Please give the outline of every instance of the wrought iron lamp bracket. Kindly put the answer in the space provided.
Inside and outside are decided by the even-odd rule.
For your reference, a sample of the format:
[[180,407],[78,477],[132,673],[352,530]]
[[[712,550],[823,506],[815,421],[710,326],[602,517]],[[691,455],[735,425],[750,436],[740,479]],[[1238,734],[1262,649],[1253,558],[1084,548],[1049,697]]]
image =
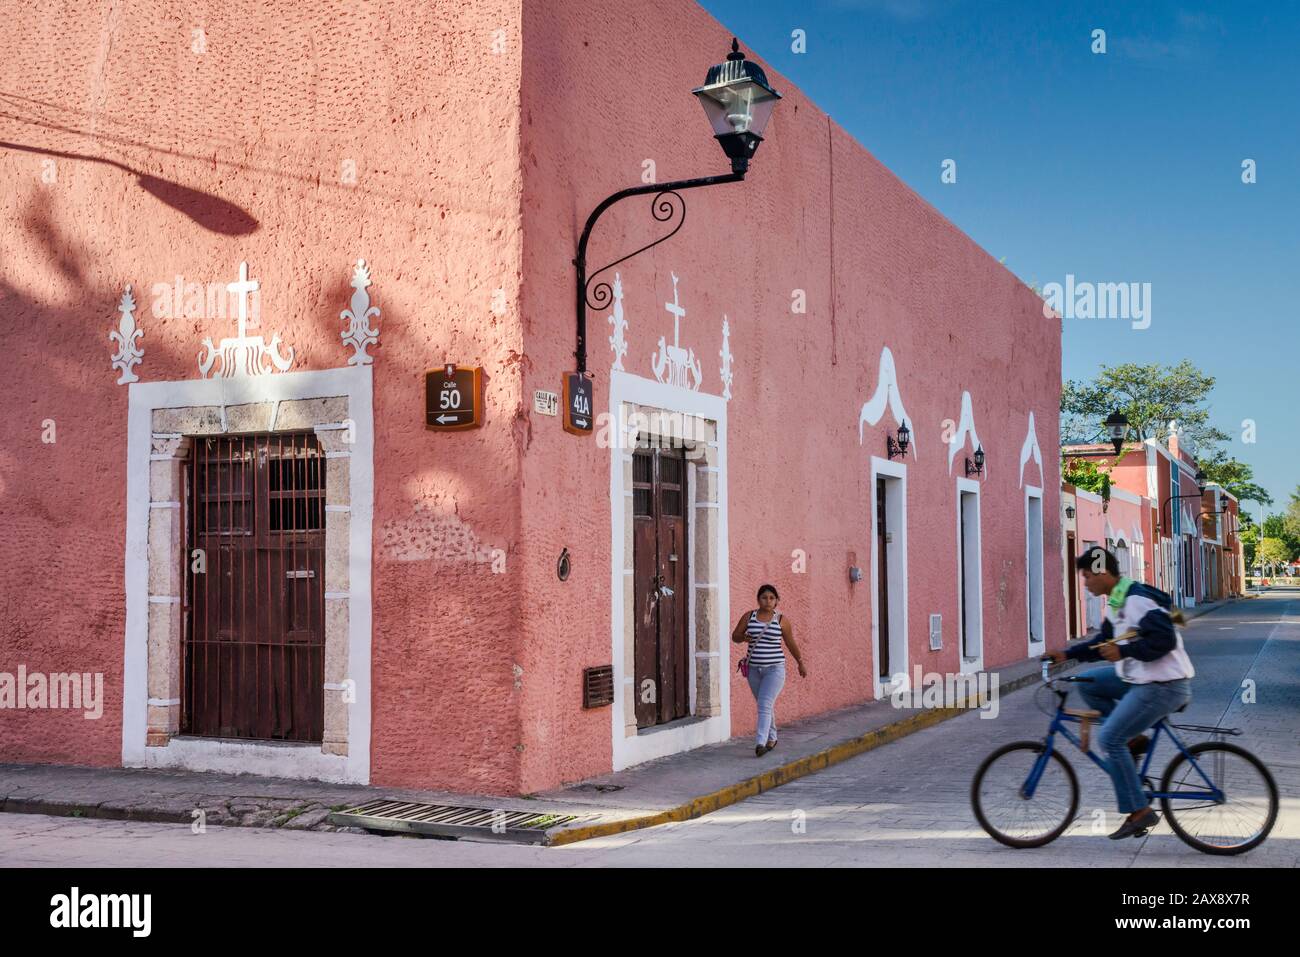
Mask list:
[[[607,281],[592,283],[602,273],[674,236],[682,228],[687,207],[679,191],[711,185],[742,181],[745,175],[744,171],[732,173],[628,188],[614,193],[601,202],[588,217],[578,245],[577,255],[573,262],[577,271],[577,327],[575,356],[579,373],[586,373],[586,312],[588,308],[602,309],[613,300],[612,286]],[[593,227],[605,211],[621,200],[635,196],[652,194],[651,215],[657,222],[670,223],[676,218],[676,224],[670,232],[587,275],[587,247]]]

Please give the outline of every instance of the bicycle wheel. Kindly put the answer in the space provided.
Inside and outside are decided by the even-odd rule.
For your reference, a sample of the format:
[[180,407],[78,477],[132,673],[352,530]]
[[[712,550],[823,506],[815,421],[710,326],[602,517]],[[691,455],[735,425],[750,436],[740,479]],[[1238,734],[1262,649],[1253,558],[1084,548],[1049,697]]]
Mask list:
[[1074,819],[1077,810],[1079,789],[1074,770],[1058,751],[1053,751],[1031,799],[1023,798],[1022,790],[1045,747],[1042,742],[1022,741],[1003,746],[987,757],[976,772],[971,789],[972,807],[980,826],[994,839],[1010,847],[1023,848],[1043,846],[1061,835]]
[[1248,751],[1235,745],[1219,742],[1203,742],[1187,749],[1196,759],[1195,767],[1180,751],[1165,769],[1160,790],[1174,795],[1179,791],[1206,791],[1209,778],[1223,792],[1224,800],[1221,804],[1210,800],[1161,798],[1161,805],[1170,826],[1184,842],[1201,852],[1216,855],[1235,855],[1250,850],[1264,841],[1275,824],[1279,805],[1278,791],[1272,775],[1261,761]]

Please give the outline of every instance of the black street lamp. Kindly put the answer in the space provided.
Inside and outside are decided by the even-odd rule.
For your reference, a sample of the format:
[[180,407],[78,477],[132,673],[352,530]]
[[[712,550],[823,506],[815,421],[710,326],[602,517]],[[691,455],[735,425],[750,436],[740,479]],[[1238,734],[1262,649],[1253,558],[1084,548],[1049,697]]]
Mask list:
[[982,475],[986,458],[981,444],[974,453],[973,460],[970,458],[965,459],[965,473],[967,476],[976,475]]
[[[738,40],[733,38],[732,51],[724,62],[709,68],[704,84],[692,91],[701,103],[722,149],[731,160],[732,173],[632,187],[614,193],[601,202],[588,217],[579,241],[575,260],[577,304],[575,356],[579,375],[586,375],[586,312],[588,308],[603,309],[612,301],[613,291],[609,282],[602,281],[592,286],[592,280],[601,273],[670,238],[681,228],[685,217],[685,203],[678,191],[744,180],[750,159],[759,145],[780,95],[769,86],[764,71],[739,50]],[[680,212],[680,217],[671,232],[591,273],[587,273],[587,246],[593,226],[606,210],[622,199],[652,193],[651,214],[656,221],[668,223]]]
[[[1163,522],[1165,511],[1164,507],[1175,500],[1191,498],[1203,498],[1206,488],[1207,477],[1202,469],[1198,468],[1194,478],[1197,484],[1198,489],[1197,493],[1191,493],[1180,495],[1174,495],[1170,496],[1162,503],[1160,515]],[[1170,516],[1170,524],[1172,524],[1172,513]],[[1169,526],[1161,526],[1166,528]]]
[[1123,412],[1116,410],[1105,420],[1105,426],[1112,443],[1115,453],[1119,456],[1128,431],[1129,421]]
[[894,437],[887,434],[887,454],[890,459],[896,456],[904,456],[910,444],[910,432],[905,421],[899,426],[897,433],[897,442]]
[[739,49],[738,40],[733,37],[732,50],[726,61],[709,68],[704,84],[691,92],[699,98],[720,145],[732,162],[733,172],[742,173],[747,170],[749,160],[763,139],[762,135],[781,96],[769,86],[764,72],[756,63],[749,61]]

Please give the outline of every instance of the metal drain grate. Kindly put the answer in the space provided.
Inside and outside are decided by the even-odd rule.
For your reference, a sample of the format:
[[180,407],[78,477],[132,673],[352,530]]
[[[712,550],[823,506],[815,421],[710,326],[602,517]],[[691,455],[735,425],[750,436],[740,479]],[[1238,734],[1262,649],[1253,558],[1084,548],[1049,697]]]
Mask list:
[[386,800],[376,800],[330,814],[330,822],[337,825],[358,827],[370,830],[382,830],[514,843],[546,844],[548,830],[597,817],[565,814],[513,811],[475,807],[416,803]]

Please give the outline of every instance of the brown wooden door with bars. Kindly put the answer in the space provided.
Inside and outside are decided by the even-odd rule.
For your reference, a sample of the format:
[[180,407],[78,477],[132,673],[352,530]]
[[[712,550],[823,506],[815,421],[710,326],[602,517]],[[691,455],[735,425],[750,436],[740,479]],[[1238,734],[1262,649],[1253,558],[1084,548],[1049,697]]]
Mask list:
[[325,459],[312,432],[195,438],[192,468],[188,471],[185,621],[182,692],[182,733],[218,737],[321,742],[323,733]]
[[686,467],[683,449],[638,448],[633,458],[634,533],[634,672],[637,726],[643,728],[689,716],[689,657],[687,619],[688,612]]

